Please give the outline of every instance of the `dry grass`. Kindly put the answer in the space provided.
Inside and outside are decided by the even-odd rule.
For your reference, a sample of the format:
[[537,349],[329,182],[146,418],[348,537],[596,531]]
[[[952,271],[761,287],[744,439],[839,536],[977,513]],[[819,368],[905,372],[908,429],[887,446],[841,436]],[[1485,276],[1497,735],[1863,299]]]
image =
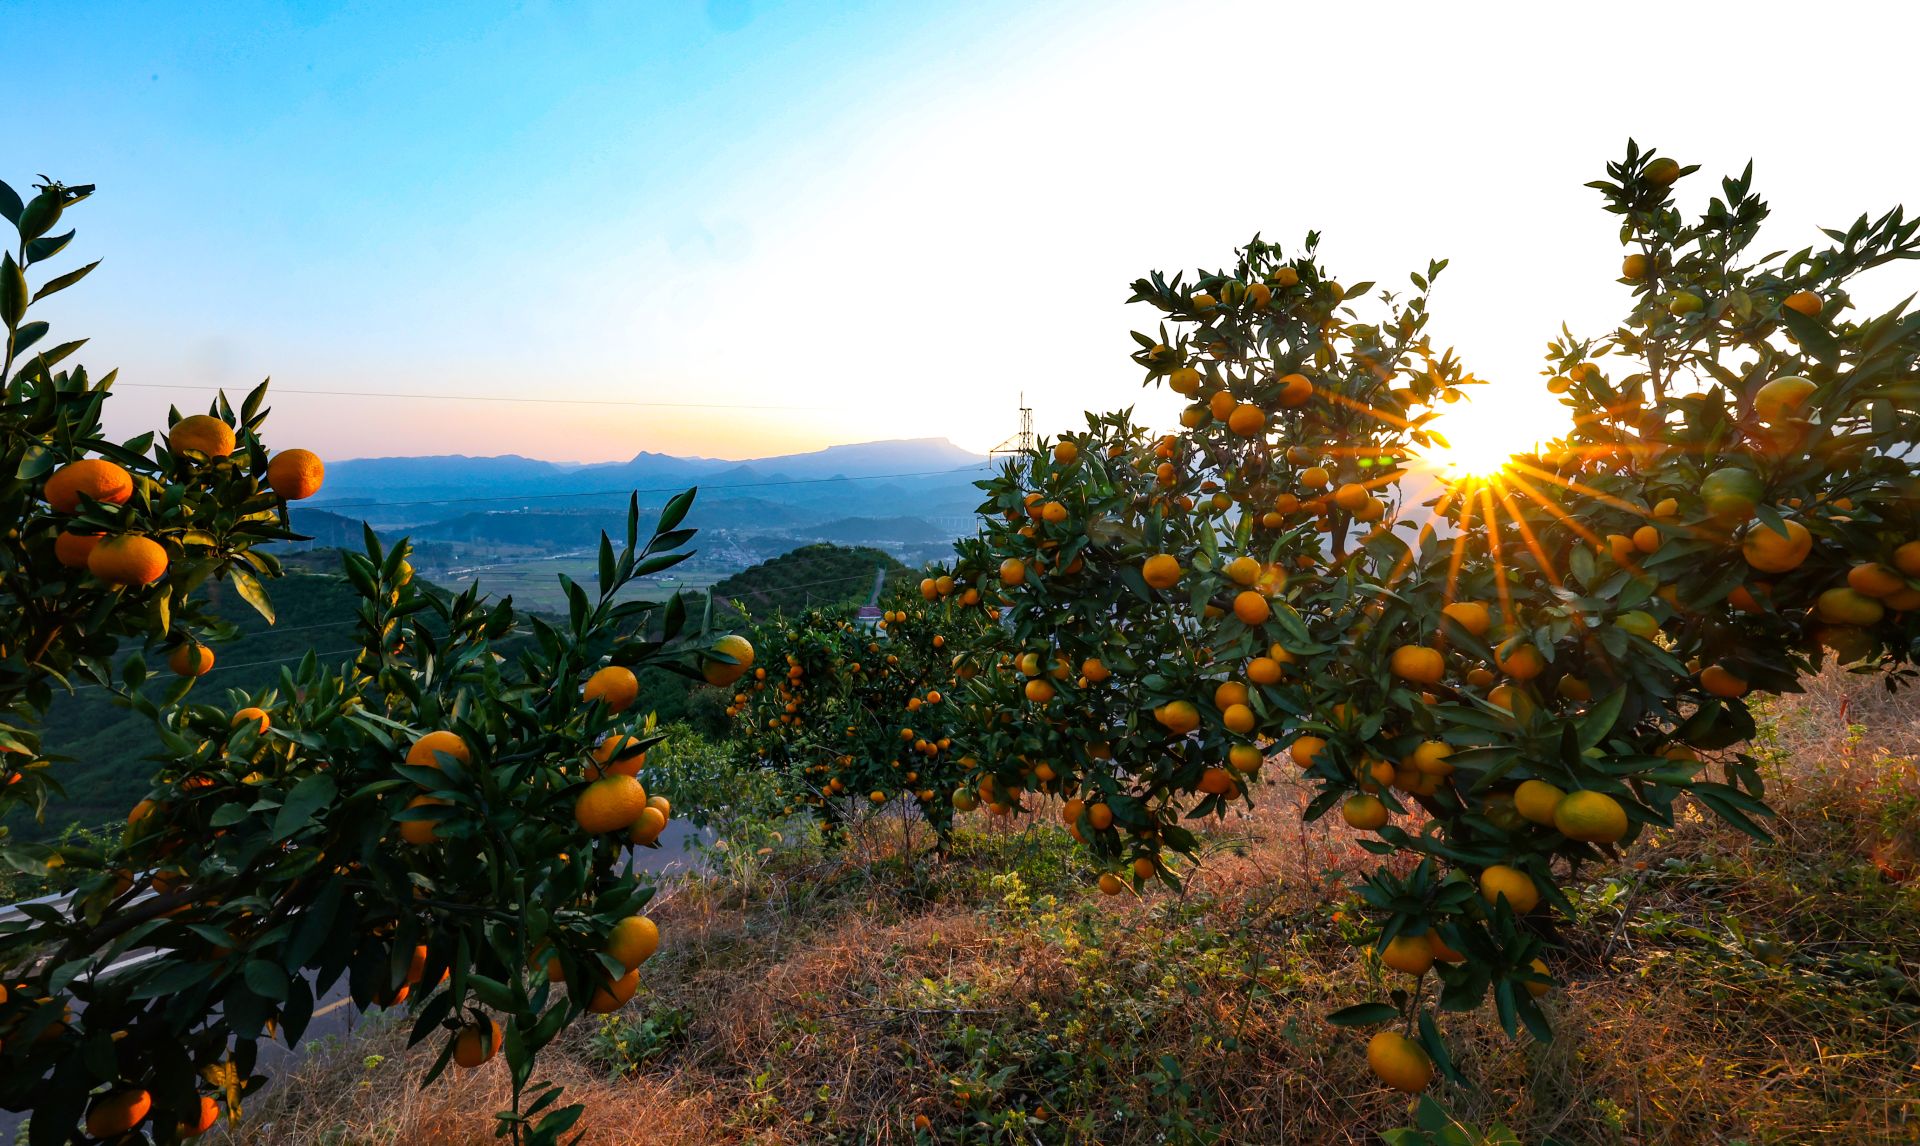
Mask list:
[[[1363,1036],[1330,1027],[1321,1016],[1369,991],[1342,886],[1372,859],[1335,823],[1299,824],[1300,792],[1269,785],[1256,814],[1222,824],[1183,894],[1114,902],[1091,892],[1063,836],[1049,827],[968,837],[953,864],[903,869],[894,838],[880,831],[836,861],[804,847],[776,856],[748,899],[715,879],[678,886],[657,911],[669,943],[648,967],[648,988],[614,1028],[581,1024],[542,1065],[585,1109],[586,1143],[915,1143],[914,1115],[926,1114],[939,1141],[1377,1142],[1380,1131],[1407,1122],[1407,1103],[1375,1086],[1362,1061]],[[1910,1142],[1920,1139],[1919,998],[1920,898],[1907,880],[1920,816],[1920,700],[1830,673],[1776,706],[1755,751],[1768,760],[1780,839],[1762,844],[1696,815],[1640,844],[1597,884],[1554,969],[1568,984],[1549,999],[1558,1037],[1548,1046],[1505,1036],[1488,1010],[1444,1020],[1457,1062],[1478,1089],[1435,1088],[1448,1107],[1471,1124],[1505,1120],[1527,1143]],[[341,1046],[315,1053],[249,1111],[238,1140],[257,1144],[487,1142],[507,1088],[499,1063],[418,1089],[428,1055],[405,1052],[399,1030],[375,1025]]]

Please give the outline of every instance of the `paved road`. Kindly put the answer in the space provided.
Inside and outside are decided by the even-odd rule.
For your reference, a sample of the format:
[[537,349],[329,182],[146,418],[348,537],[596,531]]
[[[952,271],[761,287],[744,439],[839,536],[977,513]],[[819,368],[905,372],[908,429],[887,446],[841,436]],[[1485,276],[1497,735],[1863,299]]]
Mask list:
[[[345,1035],[351,1031],[359,1013],[353,1009],[345,975],[315,1003],[315,1010],[299,1047],[289,1048],[282,1042],[264,1040],[259,1044],[258,1070],[274,1077],[298,1061],[311,1041],[321,1037]],[[632,849],[628,871],[660,875],[693,870],[699,863],[698,855],[687,847],[695,838],[711,839],[711,833],[675,819],[662,832],[659,849]],[[22,1112],[0,1111],[0,1143],[11,1143],[27,1116]],[[154,958],[158,952],[136,950],[108,968],[104,974],[111,974]],[[22,917],[17,905],[0,906],[0,922]],[[65,905],[66,895],[52,895],[28,902]],[[84,1011],[84,1004],[74,1003],[75,1012]]]

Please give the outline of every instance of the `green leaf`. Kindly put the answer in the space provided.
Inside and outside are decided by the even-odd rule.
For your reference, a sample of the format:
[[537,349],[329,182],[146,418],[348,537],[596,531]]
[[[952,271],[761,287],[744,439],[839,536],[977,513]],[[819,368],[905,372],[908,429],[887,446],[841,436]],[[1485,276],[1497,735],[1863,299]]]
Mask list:
[[276,616],[273,605],[261,580],[253,573],[237,567],[230,568],[231,579],[237,592],[264,619],[270,624],[276,623]]
[[1371,1002],[1352,1005],[1328,1014],[1325,1020],[1334,1025],[1344,1027],[1364,1026],[1391,1021],[1399,1017],[1399,1010],[1385,1003]]
[[301,780],[288,795],[276,818],[273,833],[273,840],[284,840],[309,825],[315,813],[334,799],[337,789],[335,781],[327,774],[312,774]]

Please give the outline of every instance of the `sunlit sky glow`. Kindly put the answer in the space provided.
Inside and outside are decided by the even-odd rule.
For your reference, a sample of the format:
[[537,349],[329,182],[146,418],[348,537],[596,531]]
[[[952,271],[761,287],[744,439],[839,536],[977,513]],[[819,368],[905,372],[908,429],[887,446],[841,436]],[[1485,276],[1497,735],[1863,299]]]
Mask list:
[[[1615,225],[1586,187],[1631,136],[1706,170],[1680,186],[1693,207],[1751,156],[1775,214],[1768,249],[1796,248],[1920,188],[1920,164],[1879,115],[1836,112],[1902,106],[1918,19],[1904,6],[1740,6],[1665,6],[1656,29],[1617,6],[1151,3],[779,4],[758,0],[662,3],[71,5],[9,5],[5,179],[22,188],[38,171],[102,189],[75,217],[77,259],[107,258],[87,285],[47,308],[57,334],[93,336],[84,361],[147,386],[245,386],[269,374],[287,388],[806,407],[734,410],[282,396],[269,439],[336,457],[454,452],[601,461],[650,450],[740,458],[878,438],[940,436],[982,450],[1013,431],[1023,390],[1043,432],[1128,403],[1170,426],[1177,400],[1141,392],[1126,333],[1154,316],[1123,305],[1129,280],[1150,270],[1219,265],[1255,230],[1291,244],[1313,227],[1338,278],[1399,287],[1432,256],[1452,259],[1435,292],[1436,335],[1487,380],[1471,417],[1531,443],[1563,424],[1540,372],[1540,351],[1565,320],[1579,334],[1602,334],[1625,306]],[[112,429],[127,436],[207,393],[129,388],[112,404]],[[1861,301],[1885,303],[1916,288],[1910,269],[1872,279]]]

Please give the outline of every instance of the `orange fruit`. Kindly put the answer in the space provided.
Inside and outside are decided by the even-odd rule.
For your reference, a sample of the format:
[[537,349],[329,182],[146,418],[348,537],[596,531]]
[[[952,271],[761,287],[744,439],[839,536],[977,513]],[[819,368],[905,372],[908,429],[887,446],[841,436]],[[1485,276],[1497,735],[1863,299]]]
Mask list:
[[246,707],[236,711],[230,721],[230,727],[237,727],[250,722],[255,723],[255,730],[257,734],[263,734],[268,731],[271,726],[271,721],[267,712],[257,707]]
[[1237,734],[1245,734],[1251,732],[1256,723],[1256,717],[1250,706],[1243,704],[1234,704],[1227,707],[1222,713],[1222,722],[1227,729]]
[[1639,281],[1645,277],[1648,269],[1648,260],[1646,255],[1642,253],[1633,253],[1624,257],[1622,265],[1622,277],[1631,281]]
[[477,1068],[494,1057],[500,1047],[503,1035],[498,1022],[488,1018],[484,1026],[478,1023],[469,1024],[456,1035],[452,1059],[457,1066],[467,1069]]
[[753,665],[755,652],[750,642],[744,637],[737,634],[729,634],[718,639],[711,647],[711,652],[732,660],[723,660],[712,657],[703,658],[701,667],[703,678],[712,686],[725,687],[734,683]]
[[438,755],[443,754],[452,757],[463,765],[472,764],[470,749],[459,735],[450,731],[438,730],[424,734],[410,747],[406,757],[406,764],[418,766],[437,768],[441,767]]
[[1243,437],[1252,437],[1260,433],[1266,426],[1266,416],[1258,406],[1248,403],[1241,403],[1233,408],[1226,420],[1230,431],[1236,435]]
[[1784,376],[1765,383],[1756,391],[1753,401],[1754,412],[1762,421],[1773,422],[1796,415],[1803,404],[1817,389],[1817,385],[1807,378],[1796,376]]
[[1263,761],[1263,755],[1259,749],[1249,744],[1236,744],[1230,747],[1228,755],[1229,763],[1233,769],[1243,774],[1251,774],[1257,770]]
[[1235,596],[1233,603],[1233,614],[1243,623],[1250,626],[1262,624],[1271,617],[1271,608],[1265,596],[1255,590],[1244,590]]
[[1435,684],[1443,678],[1445,670],[1444,657],[1436,650],[1420,645],[1403,645],[1394,649],[1390,658],[1390,667],[1393,674],[1401,679],[1420,684]]
[[630,828],[640,818],[647,806],[646,792],[638,780],[630,776],[614,775],[592,782],[577,796],[574,812],[576,822],[581,829],[591,834],[601,834]]
[[1175,735],[1184,735],[1197,729],[1200,724],[1200,717],[1197,709],[1190,701],[1178,700],[1169,703],[1156,710],[1155,717],[1167,730]]
[[1370,494],[1364,485],[1357,483],[1347,483],[1340,486],[1333,495],[1334,503],[1341,509],[1350,513],[1357,511],[1370,499]]
[[[1548,993],[1552,988],[1552,983],[1526,982],[1525,986],[1529,994],[1533,997],[1540,997]],[[1529,963],[1529,969],[1541,975],[1549,975],[1548,967],[1542,959],[1536,958]]]
[[108,584],[139,588],[158,580],[167,570],[170,561],[167,552],[160,544],[145,536],[126,534],[110,537],[98,542],[88,556],[88,569],[96,577]]
[[1284,407],[1295,408],[1305,405],[1312,397],[1314,392],[1313,382],[1304,375],[1294,373],[1283,376],[1280,380],[1281,388],[1278,398],[1279,404]]
[[1649,162],[1642,173],[1649,182],[1659,186],[1669,186],[1680,177],[1680,166],[1676,160],[1662,156]]
[[1587,791],[1569,792],[1559,803],[1554,813],[1554,826],[1567,838],[1596,843],[1614,843],[1624,836],[1629,826],[1627,814],[1618,801],[1602,793]]
[[660,935],[657,925],[647,916],[635,915],[620,920],[610,931],[605,953],[630,971],[641,965],[658,949]]
[[232,454],[236,446],[236,436],[233,428],[221,419],[208,415],[193,415],[181,419],[170,428],[167,436],[169,449],[175,452],[196,451],[210,459],[226,457]]
[[1308,735],[1297,738],[1289,748],[1289,755],[1300,768],[1311,768],[1315,763],[1318,753],[1326,747],[1326,742],[1323,738]]
[[1178,560],[1170,555],[1164,554],[1156,554],[1146,559],[1142,566],[1142,577],[1149,586],[1158,589],[1169,589],[1178,584],[1184,572]]
[[145,1089],[127,1088],[112,1091],[94,1098],[87,1110],[85,1121],[87,1135],[97,1139],[112,1139],[128,1133],[145,1120],[151,1107],[151,1096]]
[[[436,821],[401,821],[399,825],[400,835],[405,842],[417,846],[424,846],[437,840]],[[424,806],[447,806],[447,801],[425,796],[416,796],[406,804],[407,810]]]
[[1236,681],[1224,681],[1216,687],[1213,698],[1216,708],[1223,710],[1234,704],[1245,704],[1249,697],[1249,691],[1246,685]]
[[1910,541],[1898,546],[1893,555],[1893,564],[1904,576],[1920,578],[1920,541]]
[[1087,809],[1087,817],[1089,825],[1096,830],[1105,830],[1113,824],[1113,814],[1109,805],[1103,802],[1091,804]]
[[1879,599],[1885,599],[1907,588],[1905,577],[1896,571],[1878,563],[1869,562],[1854,565],[1849,571],[1847,577],[1848,586],[1866,596]]
[[1027,681],[1024,687],[1024,694],[1027,700],[1036,704],[1044,704],[1052,700],[1056,693],[1054,686],[1047,679],[1035,678]]
[[[599,701],[612,713],[619,713],[630,707],[637,698],[640,683],[633,671],[623,666],[613,665],[604,667],[593,673],[583,688],[583,700],[588,703]],[[742,666],[725,666],[731,669]]]
[[302,500],[311,497],[321,489],[324,481],[324,464],[317,454],[303,449],[288,449],[275,454],[268,464],[267,483],[270,489],[285,501]]
[[1819,619],[1830,624],[1864,626],[1876,624],[1884,617],[1885,607],[1882,603],[1851,588],[1834,588],[1822,592],[1816,600],[1815,612]]
[[1699,677],[1702,688],[1710,694],[1725,698],[1737,698],[1746,694],[1749,689],[1749,683],[1721,665],[1712,665],[1701,670]]
[[1658,528],[1652,525],[1644,525],[1635,530],[1632,536],[1634,546],[1640,553],[1651,554],[1656,553],[1665,539]]
[[1561,789],[1545,781],[1531,779],[1523,782],[1514,790],[1513,799],[1515,810],[1524,818],[1534,823],[1549,826],[1554,823],[1554,811],[1565,795]]
[[637,990],[639,980],[637,968],[629,970],[617,980],[603,981],[596,987],[587,1006],[589,1012],[599,1014],[610,1013],[619,1009],[632,999]]
[[[667,823],[667,816],[658,808],[650,806],[644,809],[634,824],[629,836],[629,842],[637,845],[646,846],[654,845]],[[967,807],[959,810],[969,810]]]
[[1342,805],[1341,814],[1346,823],[1357,830],[1375,830],[1389,822],[1390,813],[1383,801],[1372,795],[1361,794],[1350,797]]
[[56,559],[61,565],[71,568],[87,569],[90,555],[105,534],[95,533],[77,533],[64,531],[56,537],[54,547]]
[[204,675],[213,668],[215,659],[213,651],[205,645],[188,643],[177,646],[169,656],[168,665],[176,675],[195,677]]
[[1805,289],[1788,295],[1782,302],[1782,306],[1808,317],[1819,316],[1825,303],[1819,294]]
[[1404,1093],[1412,1094],[1421,1092],[1430,1085],[1434,1074],[1434,1066],[1426,1051],[1415,1041],[1393,1031],[1380,1031],[1368,1043],[1366,1055],[1369,1067],[1383,1084]]
[[1096,658],[1089,658],[1082,662],[1081,673],[1090,683],[1100,683],[1110,678],[1112,674],[1102,661]]
[[1539,902],[1540,892],[1532,878],[1525,872],[1507,865],[1491,865],[1482,872],[1479,882],[1480,894],[1490,904],[1496,904],[1503,895],[1515,913],[1524,914],[1532,910]]
[[1465,956],[1448,945],[1437,930],[1430,929],[1425,937],[1436,961],[1452,963],[1465,962]]
[[178,1121],[176,1125],[176,1136],[183,1138],[196,1137],[207,1132],[218,1120],[220,1109],[216,1100],[209,1096],[199,1096],[197,1110],[192,1117]]
[[1391,940],[1381,952],[1381,962],[1393,969],[1418,976],[1430,969],[1434,961],[1433,950],[1424,937],[1415,937],[1402,934]]
[[1261,573],[1260,563],[1252,557],[1243,555],[1229,562],[1222,570],[1230,580],[1241,586],[1253,586],[1258,580]]
[[1100,874],[1098,881],[1099,888],[1102,893],[1110,896],[1120,894],[1124,887],[1123,882],[1114,874],[1109,872]]
[[46,499],[58,513],[72,513],[78,511],[80,495],[84,494],[103,504],[123,504],[132,496],[133,478],[122,466],[100,459],[82,459],[60,467],[47,480],[44,491]]
[[618,735],[607,738],[593,749],[592,756],[596,764],[588,769],[588,776],[592,778],[613,774],[636,775],[645,762],[645,752],[629,754],[632,746],[639,744],[639,740],[630,736]]
[[1758,570],[1769,573],[1784,573],[1799,567],[1811,552],[1813,542],[1810,532],[1799,521],[1785,520],[1783,524],[1786,530],[1785,535],[1764,524],[1756,524],[1746,535],[1742,542],[1742,552],[1749,565]]
[[1484,637],[1491,630],[1492,620],[1491,612],[1485,604],[1474,602],[1452,602],[1443,607],[1442,614],[1453,620],[1476,638]]
[[1443,741],[1429,740],[1417,746],[1409,759],[1415,770],[1423,774],[1443,777],[1452,773],[1455,769],[1448,759],[1453,753],[1453,748]]
[[1233,776],[1226,768],[1210,767],[1205,770],[1196,786],[1198,791],[1211,795],[1220,795],[1232,793],[1237,786]]
[[1519,638],[1504,646],[1496,655],[1496,663],[1500,671],[1515,681],[1526,682],[1539,676],[1546,666],[1545,659],[1535,646]]

